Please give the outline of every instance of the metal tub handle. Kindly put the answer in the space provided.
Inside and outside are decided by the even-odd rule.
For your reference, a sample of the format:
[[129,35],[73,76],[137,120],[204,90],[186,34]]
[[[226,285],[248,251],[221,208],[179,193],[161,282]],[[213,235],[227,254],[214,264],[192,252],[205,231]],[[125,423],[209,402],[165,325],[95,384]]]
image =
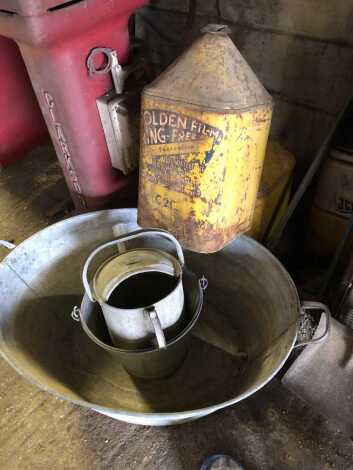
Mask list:
[[93,295],[88,279],[88,270],[91,263],[93,259],[98,253],[107,248],[111,246],[137,238],[150,235],[156,235],[161,236],[168,239],[174,243],[178,257],[180,263],[182,268],[184,265],[184,257],[182,248],[179,242],[173,235],[166,231],[158,229],[148,229],[144,230],[139,230],[131,233],[127,235],[123,235],[111,241],[105,243],[98,247],[90,254],[85,263],[83,268],[82,275],[82,279],[85,290],[91,301],[96,301]]
[[321,310],[325,315],[326,320],[324,333],[317,338],[305,341],[300,342],[294,345],[294,348],[301,347],[306,345],[315,344],[319,343],[325,340],[328,336],[330,332],[331,324],[331,316],[330,311],[326,305],[322,303],[314,301],[304,301],[301,306],[301,313],[304,314],[308,310]]

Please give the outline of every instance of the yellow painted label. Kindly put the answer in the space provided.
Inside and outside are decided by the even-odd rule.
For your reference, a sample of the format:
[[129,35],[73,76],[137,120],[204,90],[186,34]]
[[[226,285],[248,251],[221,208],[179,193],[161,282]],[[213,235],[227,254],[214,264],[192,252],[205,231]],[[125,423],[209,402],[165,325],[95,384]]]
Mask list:
[[165,228],[174,234],[185,247],[202,252],[216,251],[221,248],[229,241],[250,227],[260,179],[272,112],[271,107],[236,113],[219,113],[204,111],[182,105],[171,104],[161,99],[144,96],[142,114],[139,204],[139,221],[141,225]]

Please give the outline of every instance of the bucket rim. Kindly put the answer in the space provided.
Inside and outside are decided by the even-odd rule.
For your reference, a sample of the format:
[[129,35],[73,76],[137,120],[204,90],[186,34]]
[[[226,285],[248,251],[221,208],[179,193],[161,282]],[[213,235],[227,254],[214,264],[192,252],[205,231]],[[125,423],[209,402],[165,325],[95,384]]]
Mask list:
[[[12,249],[0,262],[0,264],[7,264],[6,261],[12,258],[14,253],[19,252],[23,244],[31,241],[36,238],[39,234],[45,231],[49,231],[53,230],[62,225],[64,225],[69,221],[74,219],[78,221],[81,219],[95,219],[98,214],[112,215],[118,211],[123,215],[124,212],[128,216],[128,220],[124,221],[120,221],[119,223],[137,222],[137,208],[121,208],[117,209],[105,209],[92,211],[88,211],[70,216],[63,219],[48,226],[44,227],[23,240]],[[136,217],[133,216],[136,214]]]
[[[147,308],[154,305],[158,305],[159,302],[163,301],[169,297],[175,290],[179,285],[182,279],[183,273],[183,268],[179,261],[175,257],[169,253],[159,249],[147,248],[134,248],[124,252],[110,257],[105,260],[97,269],[93,277],[93,291],[97,300],[99,304],[103,305],[120,310],[126,310],[130,311],[134,310],[138,310],[142,308]],[[116,284],[110,289],[107,297],[107,301],[97,294],[97,279],[102,270],[108,263],[114,259],[118,258],[127,254],[134,251],[147,251],[151,252],[160,253],[164,256],[168,258],[172,261],[177,272],[177,276],[173,276],[178,279],[178,282],[174,289],[166,296],[162,299],[152,305],[143,307],[135,308],[125,308],[113,307],[107,302],[114,289],[119,286],[120,283],[131,277],[135,275],[140,274],[139,272],[129,274],[123,279]],[[151,272],[155,271],[164,273],[164,271],[161,271],[155,268],[154,269],[144,268],[144,272]]]

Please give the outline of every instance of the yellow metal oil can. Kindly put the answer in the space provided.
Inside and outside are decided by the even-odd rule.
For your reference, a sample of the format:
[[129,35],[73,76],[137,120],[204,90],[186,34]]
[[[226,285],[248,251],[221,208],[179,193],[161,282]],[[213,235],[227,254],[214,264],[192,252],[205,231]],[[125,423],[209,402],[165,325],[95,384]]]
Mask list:
[[221,25],[213,25],[206,28],[204,34],[163,73],[143,91],[142,110],[138,220],[141,227],[158,227],[166,229],[175,235],[184,247],[199,252],[213,252],[219,250],[238,235],[250,229],[261,174],[272,113],[272,99],[260,83]]

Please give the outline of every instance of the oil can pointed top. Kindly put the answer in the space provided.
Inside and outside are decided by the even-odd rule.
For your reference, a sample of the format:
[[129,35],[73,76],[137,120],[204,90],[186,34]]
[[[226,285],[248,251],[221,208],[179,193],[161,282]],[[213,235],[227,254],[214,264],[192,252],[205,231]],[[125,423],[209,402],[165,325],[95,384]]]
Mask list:
[[173,63],[155,80],[145,88],[144,93],[150,96],[159,97],[177,102],[204,107],[215,111],[233,110],[237,111],[264,105],[272,105],[272,99],[227,34],[227,29],[218,25],[210,25],[203,29],[204,33]]

